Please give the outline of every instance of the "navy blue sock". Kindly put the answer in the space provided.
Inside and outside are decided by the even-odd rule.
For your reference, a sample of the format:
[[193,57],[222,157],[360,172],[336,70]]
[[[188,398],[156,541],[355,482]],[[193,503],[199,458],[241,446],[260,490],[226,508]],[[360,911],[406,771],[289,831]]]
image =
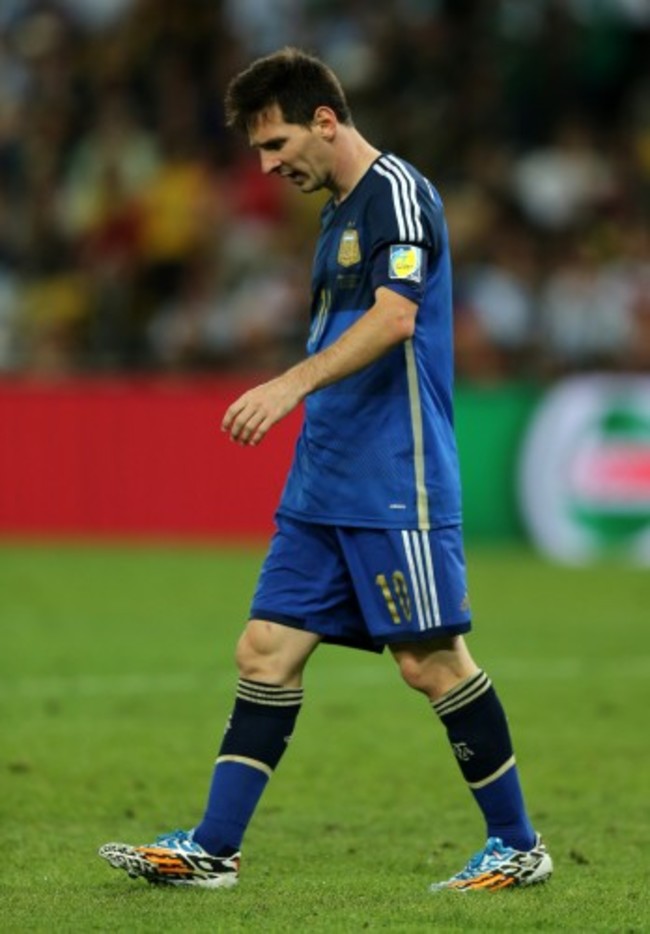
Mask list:
[[487,675],[481,671],[464,681],[431,705],[446,728],[449,740],[463,775],[486,820],[488,836],[500,837],[506,845],[519,850],[529,850],[535,843],[535,833],[526,812],[506,717],[503,708]]
[[240,679],[233,711],[228,723],[215,765],[206,809],[202,821],[194,830],[194,839],[209,852],[215,855],[228,854],[240,849],[243,836],[261,796],[290,739],[302,701],[303,688],[292,689]]

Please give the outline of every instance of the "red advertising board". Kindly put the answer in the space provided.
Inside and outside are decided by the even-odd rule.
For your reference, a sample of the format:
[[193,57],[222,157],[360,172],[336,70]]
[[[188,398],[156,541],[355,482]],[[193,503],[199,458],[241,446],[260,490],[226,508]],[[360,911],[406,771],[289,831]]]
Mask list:
[[268,535],[301,418],[298,411],[276,426],[258,448],[244,448],[231,442],[219,429],[222,413],[239,394],[260,380],[253,377],[245,379],[137,380],[94,379],[53,383],[10,381],[0,382],[0,534],[120,536],[203,537],[234,536],[249,538]]

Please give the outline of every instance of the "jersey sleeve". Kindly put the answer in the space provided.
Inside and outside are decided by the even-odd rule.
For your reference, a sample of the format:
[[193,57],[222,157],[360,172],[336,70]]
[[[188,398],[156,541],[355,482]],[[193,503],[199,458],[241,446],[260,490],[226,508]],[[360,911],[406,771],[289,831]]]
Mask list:
[[389,155],[383,155],[375,165],[376,181],[375,196],[369,204],[368,229],[371,247],[372,285],[375,290],[382,286],[392,289],[419,304],[423,296],[427,275],[427,266],[440,250],[444,220],[440,201],[435,191],[423,177],[414,175],[403,162]]

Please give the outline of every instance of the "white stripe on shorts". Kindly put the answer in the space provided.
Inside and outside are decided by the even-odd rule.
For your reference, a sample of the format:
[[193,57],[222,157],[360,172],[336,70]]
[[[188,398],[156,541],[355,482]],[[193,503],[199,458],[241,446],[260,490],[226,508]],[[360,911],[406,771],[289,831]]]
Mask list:
[[421,631],[441,626],[441,619],[430,544],[427,531],[403,530],[401,534],[418,616],[419,627]]
[[427,579],[429,587],[429,592],[432,603],[435,626],[441,626],[441,619],[436,585],[432,559],[430,542],[427,531],[420,532],[422,543],[424,553]]
[[422,601],[425,617],[425,628],[432,628],[433,624],[431,609],[431,603],[427,583],[425,576],[420,543],[417,532],[413,531],[410,534],[413,553],[414,553],[416,570],[419,584],[421,589]]
[[420,592],[420,588],[416,572],[409,535],[409,531],[402,531],[402,537],[410,578],[415,600],[420,631],[424,631],[425,627]]

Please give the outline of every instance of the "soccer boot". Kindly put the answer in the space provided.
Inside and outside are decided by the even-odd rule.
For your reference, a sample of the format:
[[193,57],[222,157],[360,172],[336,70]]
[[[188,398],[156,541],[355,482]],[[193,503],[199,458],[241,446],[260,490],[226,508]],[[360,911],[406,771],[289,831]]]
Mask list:
[[488,839],[484,849],[473,856],[463,870],[445,881],[432,884],[429,889],[434,892],[447,889],[461,892],[472,891],[492,891],[519,886],[525,886],[546,881],[552,874],[554,864],[538,833],[533,848],[527,851],[521,851],[505,846],[500,838],[492,836]]
[[193,831],[178,830],[157,837],[154,843],[140,846],[133,846],[121,843],[108,843],[99,848],[99,855],[106,860],[115,868],[124,869],[131,878],[143,877],[152,884],[187,885],[205,888],[231,887],[237,883],[240,860],[240,852],[226,857],[213,855],[204,850],[193,838]]

